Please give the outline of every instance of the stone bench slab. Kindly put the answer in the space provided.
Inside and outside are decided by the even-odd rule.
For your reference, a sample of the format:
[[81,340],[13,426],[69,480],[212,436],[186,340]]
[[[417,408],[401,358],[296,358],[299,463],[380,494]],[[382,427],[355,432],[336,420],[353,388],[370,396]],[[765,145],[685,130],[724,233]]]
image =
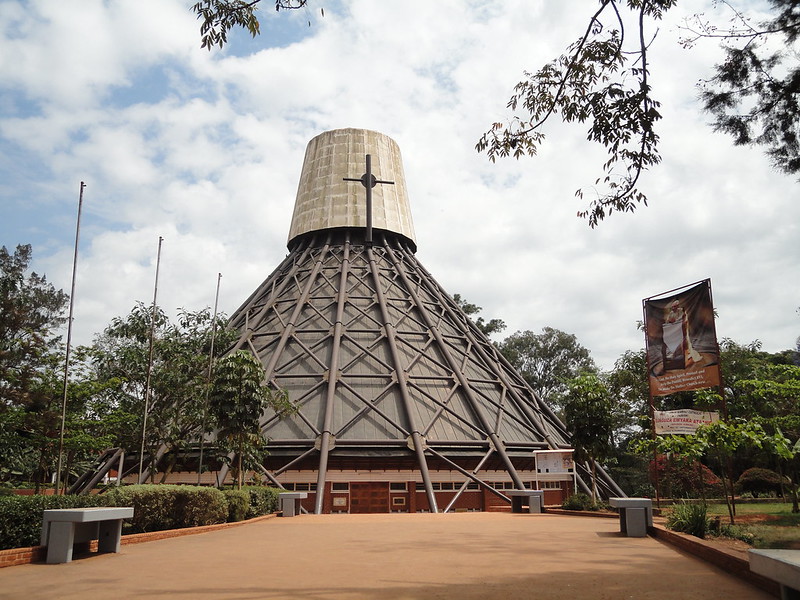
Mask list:
[[308,495],[306,492],[281,492],[279,495],[279,500],[282,517],[293,517],[300,513],[301,509],[301,500],[306,499]]
[[748,551],[750,566],[751,571],[778,582],[781,587],[781,600],[800,600],[800,551],[784,549],[757,549]]
[[51,564],[71,562],[73,552],[73,544],[98,539],[98,552],[102,553],[119,551],[121,537],[122,521],[127,518],[132,518],[134,514],[134,507],[89,507],[91,508],[49,509],[44,511],[40,545],[47,547],[47,563]]
[[609,504],[619,510],[620,531],[628,537],[645,537],[647,534],[647,527],[652,527],[653,521],[652,500],[648,498],[609,498]]

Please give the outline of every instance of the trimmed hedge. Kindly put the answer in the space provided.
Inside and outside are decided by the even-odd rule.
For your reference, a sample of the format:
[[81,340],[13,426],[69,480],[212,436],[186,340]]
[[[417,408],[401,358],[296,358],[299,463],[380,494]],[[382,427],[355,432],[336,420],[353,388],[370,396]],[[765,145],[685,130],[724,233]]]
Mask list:
[[273,513],[278,510],[279,500],[279,493],[285,490],[270,487],[248,486],[243,486],[242,491],[248,492],[250,497],[249,508],[247,514],[248,519]]
[[781,476],[777,473],[769,469],[753,467],[743,472],[736,483],[737,490],[741,492],[754,494],[752,495],[757,498],[759,494],[770,494],[778,495],[781,491]]
[[228,514],[228,505],[223,493],[217,488],[173,485],[143,485],[127,486],[116,488],[107,493],[109,501],[113,506],[134,506],[134,517],[126,522],[125,533],[138,533],[207,525],[226,522]]
[[0,496],[0,550],[39,545],[44,510],[58,508],[77,508],[101,506],[134,506],[134,518],[124,524],[124,533],[138,533],[207,525],[226,522],[233,522],[273,513],[277,510],[279,489],[252,486],[237,490],[220,491],[213,487],[158,485],[134,485],[112,488],[104,494],[81,496],[70,495],[60,496],[41,495],[25,496]]
[[39,545],[43,518],[43,511],[47,509],[68,508],[78,508],[108,505],[108,499],[102,496],[46,496],[42,495],[20,496],[0,496],[0,549],[19,548]]
[[250,505],[250,494],[243,490],[223,490],[228,506],[228,522],[238,522],[246,519]]

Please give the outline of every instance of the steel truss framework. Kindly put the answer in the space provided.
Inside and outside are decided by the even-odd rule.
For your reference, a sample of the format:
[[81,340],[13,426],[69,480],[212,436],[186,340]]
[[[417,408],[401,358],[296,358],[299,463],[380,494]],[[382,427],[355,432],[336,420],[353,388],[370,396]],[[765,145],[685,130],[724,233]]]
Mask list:
[[[331,461],[340,455],[355,456],[359,451],[414,456],[432,512],[438,510],[428,464],[443,464],[465,476],[462,491],[472,480],[505,498],[480,476],[489,463],[506,471],[517,488],[525,488],[516,465],[529,461],[533,450],[567,448],[569,437],[562,423],[417,260],[413,243],[402,235],[376,230],[373,244],[365,243],[363,229],[320,230],[295,239],[285,260],[230,318],[230,325],[242,332],[233,349],[250,349],[262,362],[270,385],[286,391],[299,408],[294,416],[283,419],[271,412],[262,417],[262,432],[269,440],[272,468],[263,473],[279,486],[277,476],[293,467],[313,465],[318,473],[315,513],[322,512],[325,481]],[[601,473],[601,485],[606,495],[623,493],[605,473]],[[585,466],[578,484],[587,491]],[[473,455],[468,467],[462,457]]]

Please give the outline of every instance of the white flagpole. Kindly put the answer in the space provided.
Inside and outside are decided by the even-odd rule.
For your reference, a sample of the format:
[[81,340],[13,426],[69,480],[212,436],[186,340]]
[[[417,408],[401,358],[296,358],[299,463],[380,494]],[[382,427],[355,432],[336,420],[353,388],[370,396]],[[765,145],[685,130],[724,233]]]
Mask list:
[[83,192],[86,185],[82,180],[80,186],[73,264],[71,287],[68,317],[68,324],[66,346],[66,353],[64,369],[62,408],[59,445],[55,487],[55,493],[60,494],[62,464],[66,413],[68,394],[68,386],[69,364],[71,349],[71,341],[73,321],[73,313],[76,283],[77,262],[78,256],[80,224],[83,198]]
[[200,485],[202,472],[203,461],[204,439],[208,406],[209,388],[210,386],[213,363],[215,339],[220,285],[222,274],[218,272],[214,309],[212,321],[212,327],[209,357],[206,379],[206,387],[203,411],[202,423],[200,437],[200,449],[198,469],[198,485]]
[[163,237],[159,236],[157,259],[153,299],[150,328],[149,353],[146,382],[145,397],[143,416],[142,434],[138,478],[138,483],[142,484],[143,462],[145,448],[147,419],[149,410],[149,405],[151,381],[154,347],[155,323],[156,319],[158,282]]

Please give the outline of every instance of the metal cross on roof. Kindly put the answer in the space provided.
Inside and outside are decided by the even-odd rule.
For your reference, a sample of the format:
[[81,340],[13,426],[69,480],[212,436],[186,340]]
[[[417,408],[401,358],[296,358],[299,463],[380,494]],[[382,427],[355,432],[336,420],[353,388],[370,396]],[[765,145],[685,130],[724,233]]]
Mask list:
[[372,174],[371,165],[371,155],[366,153],[366,171],[361,178],[343,178],[344,181],[358,181],[366,188],[366,228],[365,245],[371,246],[373,241],[372,238],[372,189],[377,184],[388,184],[392,185],[396,182],[390,181],[379,180]]

